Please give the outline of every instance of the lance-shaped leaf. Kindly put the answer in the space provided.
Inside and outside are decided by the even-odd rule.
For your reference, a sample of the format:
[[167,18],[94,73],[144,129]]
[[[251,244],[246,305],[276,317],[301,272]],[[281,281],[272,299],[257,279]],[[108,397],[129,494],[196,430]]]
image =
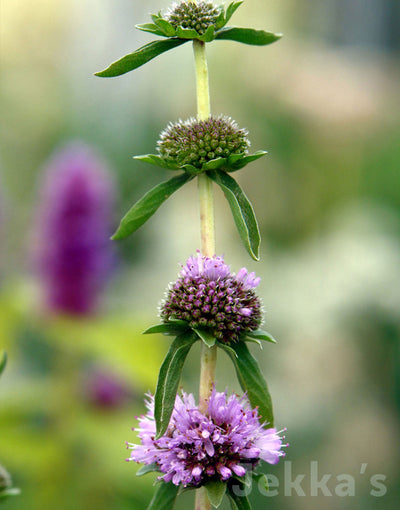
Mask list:
[[7,363],[7,355],[6,351],[3,351],[0,361],[0,375],[1,375],[5,368]]
[[238,184],[230,175],[220,170],[210,171],[207,174],[220,186],[226,197],[230,206],[236,226],[243,243],[251,257],[256,260],[259,260],[260,233],[252,205]]
[[246,495],[246,490],[244,484],[239,481],[235,480],[235,482],[228,485],[228,490],[227,494],[228,494],[232,510],[251,510],[251,506],[249,501]]
[[122,239],[128,236],[134,232],[149,219],[166,200],[176,191],[194,177],[185,173],[159,184],[144,195],[126,214],[122,219],[120,224],[116,232],[112,237],[113,240]]
[[175,485],[171,482],[161,482],[158,486],[156,491],[147,509],[148,510],[172,510],[174,506],[177,495],[180,487]]
[[159,40],[151,42],[141,47],[134,52],[125,56],[113,63],[106,69],[95,74],[100,77],[113,77],[121,75],[133,70],[145,64],[154,58],[163,53],[184,44],[188,40],[174,38],[170,38],[165,40]]
[[135,28],[139,29],[139,30],[151,33],[155,35],[164,36],[162,37],[167,37],[167,36],[164,31],[159,28],[156,24],[152,23],[146,23],[142,24],[139,24],[135,25]]
[[232,171],[236,171],[241,169],[247,165],[248,164],[262,157],[267,154],[267,151],[259,150],[261,151],[258,151],[253,154],[245,156],[239,158],[235,161],[230,162],[230,158],[228,159],[229,167],[230,167],[227,171],[231,172]]
[[258,330],[246,333],[246,336],[255,339],[267,341],[272,343],[276,343],[276,341],[272,335],[260,329]]
[[225,15],[225,22],[224,24],[228,23],[234,13],[243,2],[243,0],[239,0],[241,1],[237,1],[233,2],[227,7]]
[[146,155],[141,155],[133,156],[133,160],[134,159],[141,161],[169,170],[178,170],[179,166],[173,163],[168,161],[160,156],[155,154],[144,154]]
[[188,323],[184,321],[174,321],[172,322],[164,323],[155,325],[145,330],[142,334],[153,334],[160,333],[168,335],[179,335],[188,330],[189,328]]
[[215,481],[211,481],[206,484],[205,487],[209,501],[213,507],[217,508],[219,507],[226,492],[226,483],[216,480]]
[[199,327],[200,328],[193,328],[193,330],[199,337],[204,343],[206,345],[211,348],[215,345],[216,341],[216,340],[215,336],[210,333],[207,329]]
[[137,471],[136,476],[142,476],[151,472],[160,472],[160,467],[159,465],[155,463],[151,463],[151,464],[144,465]]
[[181,376],[183,365],[189,351],[192,346],[197,340],[197,336],[191,331],[182,334],[175,339],[171,345],[169,350],[161,366],[158,378],[154,401],[155,399],[155,409],[154,413],[156,424],[157,438],[161,437],[167,429],[174,406],[178,387]]
[[226,350],[233,362],[235,367],[239,382],[242,388],[246,393],[252,407],[258,407],[258,412],[260,417],[260,421],[265,421],[271,427],[273,427],[273,415],[272,402],[267,385],[256,360],[250,352],[245,342],[241,341],[229,345],[235,352],[237,356],[233,356],[231,352]]
[[276,34],[262,30],[257,30],[249,28],[235,27],[225,27],[217,32],[215,38],[221,40],[230,40],[246,44],[252,45],[256,45],[261,46],[270,44],[278,40],[282,37],[282,34]]

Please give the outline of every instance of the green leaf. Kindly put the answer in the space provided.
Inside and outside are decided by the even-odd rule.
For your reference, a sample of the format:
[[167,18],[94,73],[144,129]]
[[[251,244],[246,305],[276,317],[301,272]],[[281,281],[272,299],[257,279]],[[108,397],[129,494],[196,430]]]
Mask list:
[[184,321],[176,321],[172,322],[165,323],[159,324],[150,327],[141,333],[143,334],[151,334],[162,333],[168,335],[178,335],[189,329],[188,324]]
[[218,30],[222,28],[222,27],[226,25],[227,21],[225,17],[225,13],[223,7],[220,11],[219,15],[215,23],[215,29]]
[[155,417],[157,433],[157,438],[161,437],[167,430],[172,412],[174,407],[177,390],[179,383],[184,362],[189,351],[193,344],[197,341],[197,337],[191,331],[182,334],[175,339],[170,348],[161,366],[158,378],[154,401],[155,399],[155,409],[154,413]]
[[194,177],[185,173],[159,184],[144,195],[126,214],[122,219],[120,224],[116,232],[112,237],[113,240],[121,239],[125,238],[134,232],[147,221],[170,196],[182,186]]
[[268,481],[267,477],[264,473],[260,473],[252,472],[252,478],[256,480],[257,482],[258,487],[260,487],[260,484],[262,484],[262,488],[267,491],[269,490]]
[[21,490],[18,488],[12,487],[14,488],[9,488],[4,490],[0,492],[0,497],[1,499],[4,498],[11,496],[16,496],[21,494]]
[[193,330],[199,337],[204,343],[206,345],[211,348],[215,345],[216,340],[215,336],[210,333],[207,329],[203,328],[192,328]]
[[255,343],[262,349],[262,344],[260,340],[253,338],[249,337],[245,337],[241,340],[248,342]]
[[228,163],[229,165],[233,165],[235,163],[239,160],[243,159],[245,157],[245,153],[239,153],[237,154],[231,154],[228,158]]
[[243,0],[239,0],[241,1],[232,2],[228,7],[226,10],[225,18],[225,22],[224,25],[229,22],[230,19],[234,13],[243,2]]
[[157,18],[154,22],[164,33],[166,36],[170,37],[174,37],[176,34],[176,29],[166,20],[162,18]]
[[139,30],[151,33],[155,35],[166,37],[165,33],[155,24],[153,23],[146,23],[144,24],[139,24],[135,25],[135,28],[139,29]]
[[206,30],[204,34],[200,36],[196,37],[198,38],[198,40],[205,42],[210,42],[214,40],[215,38],[215,29],[214,25],[210,25]]
[[275,34],[261,30],[257,30],[249,28],[233,27],[225,27],[218,31],[215,38],[221,40],[230,40],[246,44],[253,45],[257,45],[261,46],[270,44],[280,39],[283,36],[280,34]]
[[256,339],[267,341],[272,343],[276,343],[276,341],[272,335],[260,329],[258,330],[247,333],[246,332],[246,336]]
[[229,356],[233,357],[237,357],[237,355],[235,351],[229,346],[226,344],[217,341],[216,344],[217,346],[226,351]]
[[158,472],[160,471],[160,467],[155,463],[150,463],[152,464],[145,465],[143,466],[137,471],[136,476],[142,476],[151,472]]
[[151,154],[144,154],[146,155],[141,155],[133,156],[133,160],[134,159],[148,163],[169,170],[178,170],[179,168],[178,166],[173,163],[169,162],[160,156],[159,155]]
[[256,160],[267,154],[267,151],[261,151],[263,150],[255,152],[255,153],[250,155],[244,156],[236,161],[231,163],[229,162],[232,168],[231,172],[232,171],[236,171],[241,169],[251,162]]
[[167,483],[163,482],[159,484],[159,485],[147,509],[148,510],[172,510],[178,493],[179,487],[170,482]]
[[176,36],[180,39],[188,40],[197,39],[199,38],[199,35],[197,31],[193,29],[186,29],[179,26],[176,29]]
[[5,368],[7,363],[7,355],[6,351],[3,351],[2,356],[0,362],[0,375],[1,375]]
[[243,243],[251,257],[255,260],[259,260],[260,233],[252,205],[236,181],[228,174],[220,170],[208,171],[208,175],[220,186],[226,197],[230,206],[236,226]]
[[272,402],[267,385],[256,360],[251,354],[245,342],[241,341],[231,344],[231,348],[235,351],[237,357],[230,355],[235,367],[239,382],[243,390],[246,392],[252,407],[257,407],[261,421],[265,421],[271,427],[273,427],[273,415]]
[[159,55],[181,45],[186,42],[184,39],[170,38],[166,40],[159,40],[151,42],[141,47],[134,52],[125,56],[113,63],[106,69],[95,74],[96,76],[103,77],[113,77],[121,75],[140,67]]
[[219,507],[226,492],[226,483],[219,481],[209,481],[205,486],[205,487],[209,501],[213,507],[217,508]]
[[203,172],[203,170],[201,167],[200,169],[189,164],[186,164],[181,167],[180,168],[189,174],[193,176],[197,175]]
[[220,157],[207,161],[203,166],[203,170],[214,170],[222,167],[227,164],[227,159],[225,158]]
[[[244,485],[238,481],[232,485],[232,483],[228,485],[228,494],[230,501],[232,510],[251,510],[251,506],[249,501],[245,493]],[[235,491],[235,487],[238,487],[240,491],[240,495]]]

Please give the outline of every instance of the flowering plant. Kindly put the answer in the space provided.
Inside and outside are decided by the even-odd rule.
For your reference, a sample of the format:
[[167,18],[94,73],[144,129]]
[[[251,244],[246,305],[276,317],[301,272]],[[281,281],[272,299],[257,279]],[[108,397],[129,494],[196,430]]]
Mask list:
[[[267,153],[261,150],[249,155],[248,133],[228,116],[211,116],[207,61],[205,50],[207,42],[220,39],[231,40],[254,45],[266,45],[278,40],[280,36],[261,30],[225,26],[243,1],[232,2],[226,9],[209,1],[183,0],[162,14],[152,15],[153,24],[136,25],[138,29],[163,37],[144,46],[115,62],[96,75],[103,77],[117,76],[137,68],[164,52],[192,40],[196,67],[197,89],[197,117],[169,124],[161,134],[157,147],[159,153],[136,156],[141,161],[180,173],[150,190],[123,217],[113,239],[123,239],[143,225],[174,192],[193,179],[197,179],[199,192],[201,251],[187,260],[176,282],[170,285],[160,306],[160,323],[147,329],[144,334],[160,333],[174,338],[160,369],[155,394],[147,399],[148,414],[140,418],[138,431],[141,445],[128,443],[132,451],[129,460],[144,463],[137,475],[154,471],[159,472],[159,485],[147,510],[171,510],[179,491],[196,489],[196,510],[207,510],[218,507],[226,493],[234,510],[248,510],[251,506],[246,496],[238,495],[237,487],[242,488],[259,476],[255,470],[260,460],[275,464],[282,455],[282,438],[274,427],[272,403],[266,382],[256,360],[247,348],[247,342],[275,341],[271,335],[260,329],[262,322],[262,304],[255,291],[261,279],[243,268],[234,274],[221,256],[216,255],[214,227],[213,182],[219,186],[227,199],[242,242],[252,259],[259,260],[260,233],[252,204],[231,174]],[[191,348],[197,341],[201,342],[199,405],[192,395],[177,396],[183,365]],[[245,396],[241,398],[216,391],[215,376],[217,347],[223,349],[232,361]]]

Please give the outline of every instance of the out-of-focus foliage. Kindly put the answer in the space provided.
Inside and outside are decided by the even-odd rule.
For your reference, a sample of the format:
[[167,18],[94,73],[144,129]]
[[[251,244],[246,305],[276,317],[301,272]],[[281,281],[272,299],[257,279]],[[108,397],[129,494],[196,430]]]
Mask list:
[[[270,154],[234,175],[253,203],[262,232],[261,263],[249,262],[224,199],[216,188],[217,249],[236,270],[244,264],[262,276],[261,290],[266,310],[266,328],[279,342],[256,354],[271,386],[277,426],[287,426],[293,475],[305,474],[304,497],[284,496],[284,462],[269,471],[281,480],[279,495],[267,499],[254,491],[250,496],[255,508],[277,510],[398,509],[399,465],[400,377],[400,124],[398,32],[399,17],[397,1],[365,2],[350,0],[288,2],[247,0],[235,15],[236,24],[285,33],[282,40],[268,48],[255,48],[221,42],[208,44],[213,113],[230,115],[249,129],[252,151],[266,148]],[[73,137],[94,146],[114,171],[118,198],[114,223],[147,190],[168,177],[166,171],[132,159],[133,154],[153,153],[163,125],[195,114],[194,65],[189,43],[124,77],[101,81],[92,74],[125,52],[149,42],[151,36],[132,28],[168,5],[165,1],[97,0],[61,2],[1,0],[0,167],[0,348],[8,351],[8,363],[0,381],[0,463],[6,467],[22,494],[5,502],[4,508],[23,510],[53,509],[142,510],[152,496],[152,474],[136,480],[134,464],[125,463],[124,440],[134,441],[135,415],[143,412],[143,393],[155,390],[157,371],[170,343],[163,336],[141,336],[139,332],[156,322],[157,306],[179,266],[199,245],[196,188],[189,184],[128,240],[115,243],[120,265],[103,296],[103,307],[94,318],[48,317],[42,305],[42,284],[32,270],[32,227],[39,205],[41,170],[50,153]],[[331,473],[331,497],[310,495],[310,462],[317,459],[319,476]],[[196,392],[199,354],[194,345],[183,374],[185,389]],[[226,355],[219,355],[218,386],[240,390]],[[335,494],[336,476],[347,473],[355,478],[355,497],[340,497]],[[371,496],[370,476],[385,474],[386,496]],[[191,495],[182,495],[176,509],[190,508]],[[360,474],[362,463],[368,463],[365,474]]]

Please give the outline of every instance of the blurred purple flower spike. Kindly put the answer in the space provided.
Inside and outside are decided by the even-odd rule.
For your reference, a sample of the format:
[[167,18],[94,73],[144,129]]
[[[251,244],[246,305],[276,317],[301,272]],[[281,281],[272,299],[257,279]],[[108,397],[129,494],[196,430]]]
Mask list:
[[89,314],[95,311],[100,293],[113,265],[113,253],[110,238],[112,231],[112,211],[114,188],[111,179],[105,166],[92,149],[80,142],[72,142],[56,153],[50,161],[44,175],[39,216],[36,262],[43,284],[47,308],[54,312],[81,315]]

